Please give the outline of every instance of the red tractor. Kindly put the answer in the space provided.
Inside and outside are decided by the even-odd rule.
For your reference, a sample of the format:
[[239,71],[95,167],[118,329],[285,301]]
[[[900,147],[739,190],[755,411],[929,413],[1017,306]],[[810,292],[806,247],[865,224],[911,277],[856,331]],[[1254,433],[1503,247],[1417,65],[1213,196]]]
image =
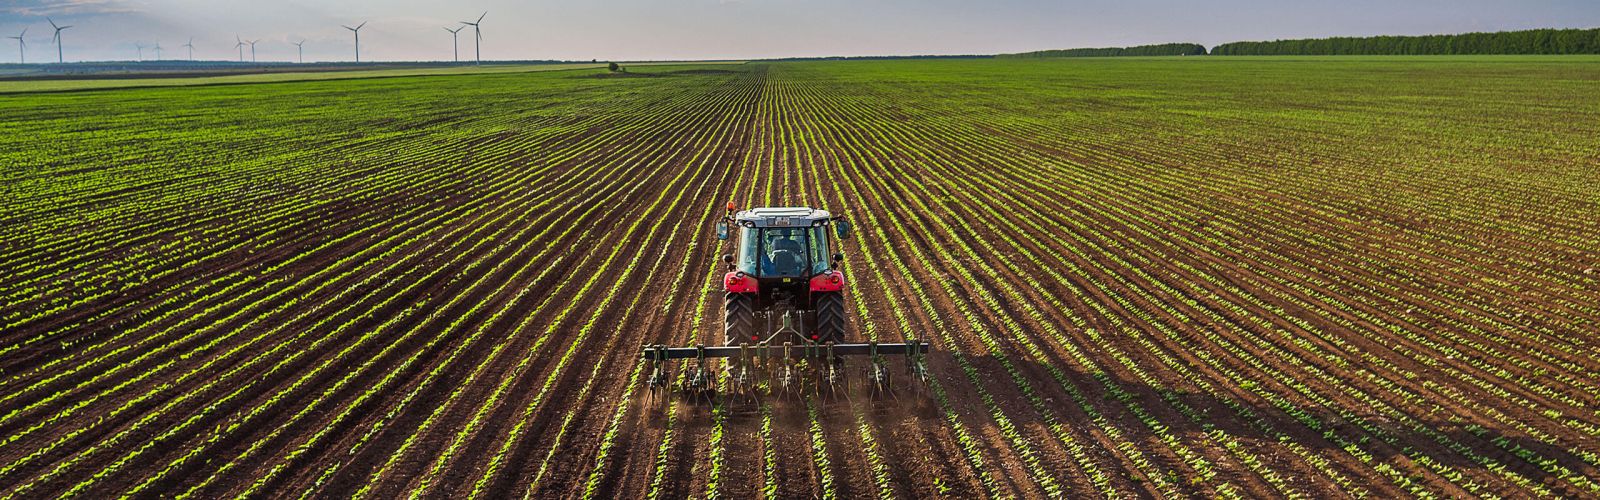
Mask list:
[[931,346],[923,340],[898,343],[861,342],[850,337],[845,306],[846,279],[840,268],[844,258],[833,242],[849,238],[851,225],[846,219],[823,210],[801,207],[759,208],[735,212],[735,204],[728,204],[729,213],[715,226],[718,240],[735,240],[737,252],[721,258],[728,267],[723,279],[724,313],[722,346],[669,347],[661,345],[646,345],[641,355],[653,366],[648,382],[653,392],[671,385],[666,364],[669,360],[694,358],[697,362],[678,385],[689,392],[714,390],[715,382],[705,364],[708,358],[725,358],[729,386],[742,390],[756,386],[760,373],[769,376],[768,389],[786,390],[795,385],[801,369],[808,367],[818,375],[818,387],[843,385],[844,359],[848,356],[868,356],[872,362],[866,374],[875,391],[889,389],[889,375],[885,361],[888,356],[904,356],[914,381],[926,378],[923,360]]
[[718,239],[730,239],[732,229],[738,229],[737,254],[723,255],[723,261],[730,267],[724,278],[724,328],[726,345],[791,342],[795,344],[832,342],[839,345],[845,341],[844,276],[838,268],[843,259],[843,254],[831,252],[830,227],[839,240],[848,239],[850,224],[841,217],[834,217],[827,211],[808,208],[758,208],[733,214],[717,225]]

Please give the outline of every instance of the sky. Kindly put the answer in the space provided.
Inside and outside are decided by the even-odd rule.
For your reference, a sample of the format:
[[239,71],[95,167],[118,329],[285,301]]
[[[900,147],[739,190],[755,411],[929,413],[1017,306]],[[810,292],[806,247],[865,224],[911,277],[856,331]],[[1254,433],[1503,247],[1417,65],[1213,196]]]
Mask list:
[[[25,28],[28,62],[54,61],[57,54],[47,16],[71,28],[62,33],[66,60],[133,60],[140,57],[138,45],[162,44],[164,59],[188,58],[184,43],[192,36],[195,59],[236,60],[235,37],[257,41],[256,56],[260,61],[293,61],[297,57],[294,43],[303,40],[305,61],[349,61],[355,56],[352,33],[340,26],[368,22],[360,36],[363,61],[452,60],[451,34],[444,30],[488,12],[482,24],[482,55],[485,60],[534,59],[585,60],[673,60],[924,54],[987,54],[1049,49],[1189,42],[1212,46],[1231,41],[1389,34],[1406,35],[1547,28],[1600,28],[1600,0],[1346,0],[1336,1],[1270,0],[673,0],[475,0],[444,2],[433,0],[0,0],[0,36],[15,36]],[[17,62],[17,41],[0,39],[0,63]],[[470,27],[459,34],[459,57],[469,61],[474,50]],[[155,58],[154,50],[145,48],[143,58]]]

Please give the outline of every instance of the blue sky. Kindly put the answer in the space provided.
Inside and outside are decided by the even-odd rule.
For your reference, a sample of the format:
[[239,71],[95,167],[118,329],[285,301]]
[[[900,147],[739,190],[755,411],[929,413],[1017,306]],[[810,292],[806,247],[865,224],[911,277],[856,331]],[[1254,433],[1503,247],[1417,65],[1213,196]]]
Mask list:
[[[166,59],[187,56],[180,46],[192,35],[199,59],[235,59],[234,36],[257,40],[258,59],[288,61],[295,57],[294,42],[304,39],[306,61],[352,59],[352,35],[338,25],[370,22],[362,32],[362,60],[450,60],[450,35],[442,29],[489,11],[483,25],[485,59],[691,59],[847,55],[994,53],[1056,48],[1195,42],[1211,46],[1227,41],[1379,34],[1419,34],[1511,30],[1544,27],[1600,28],[1600,0],[1346,0],[1335,2],[1244,0],[953,1],[863,0],[595,0],[574,2],[493,0],[446,2],[419,0],[306,1],[302,0],[0,0],[0,35],[14,36],[26,26],[29,62],[55,60],[47,16],[76,27],[64,32],[67,60],[135,59],[137,43],[164,45]],[[15,41],[1,39],[0,62],[16,61]],[[472,43],[467,30],[460,37],[462,58],[470,58]]]

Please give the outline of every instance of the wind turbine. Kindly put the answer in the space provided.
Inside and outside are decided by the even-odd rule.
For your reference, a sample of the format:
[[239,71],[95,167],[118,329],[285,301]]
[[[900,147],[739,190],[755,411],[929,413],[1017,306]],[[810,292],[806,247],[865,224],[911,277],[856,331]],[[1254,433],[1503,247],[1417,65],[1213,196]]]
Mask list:
[[66,26],[56,26],[51,19],[47,17],[47,22],[49,22],[55,30],[53,42],[58,45],[58,63],[64,63],[63,49],[62,48],[61,32],[66,29],[74,27],[70,25]]
[[473,27],[475,34],[475,58],[476,64],[481,65],[481,30],[480,26],[482,19],[486,16],[487,12],[485,11],[477,20],[472,22],[463,21],[460,23]]
[[243,53],[242,48],[246,45],[236,34],[236,48],[239,52],[239,62],[243,63]]
[[297,43],[294,43],[297,47],[299,58],[298,62],[303,64],[303,44],[307,41],[303,39],[303,40]]
[[454,61],[458,63],[459,61],[459,54],[457,40],[457,33],[461,30],[465,28],[465,26],[460,26],[453,30],[449,28],[442,28],[446,31],[452,33],[452,44]]
[[252,63],[256,63],[256,57],[255,44],[260,40],[254,40],[247,42],[251,48],[252,60],[251,58]]
[[160,61],[162,56],[162,50],[163,50],[158,41],[154,45],[154,50],[156,54],[156,61]]
[[193,53],[192,55],[193,48],[192,41],[192,37],[190,37],[188,42],[181,47],[188,47],[188,59],[193,62]]
[[14,39],[19,42],[19,64],[25,64],[25,50],[26,44],[24,39],[27,29],[25,27],[24,30],[17,36],[6,38]]
[[140,42],[136,42],[136,47],[138,50],[138,60],[142,62],[142,51],[145,46]]
[[340,25],[344,28],[353,32],[355,36],[355,54],[356,62],[360,63],[359,54],[359,30],[368,22],[364,22],[353,28],[348,26]]

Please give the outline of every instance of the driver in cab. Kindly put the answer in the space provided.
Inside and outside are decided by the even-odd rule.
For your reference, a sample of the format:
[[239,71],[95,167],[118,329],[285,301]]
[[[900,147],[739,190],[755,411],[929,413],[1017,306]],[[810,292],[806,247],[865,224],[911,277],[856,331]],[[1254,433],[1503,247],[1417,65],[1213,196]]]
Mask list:
[[762,274],[770,276],[797,276],[802,273],[804,265],[802,253],[804,249],[803,245],[788,235],[773,241],[770,254],[763,255],[762,262]]

